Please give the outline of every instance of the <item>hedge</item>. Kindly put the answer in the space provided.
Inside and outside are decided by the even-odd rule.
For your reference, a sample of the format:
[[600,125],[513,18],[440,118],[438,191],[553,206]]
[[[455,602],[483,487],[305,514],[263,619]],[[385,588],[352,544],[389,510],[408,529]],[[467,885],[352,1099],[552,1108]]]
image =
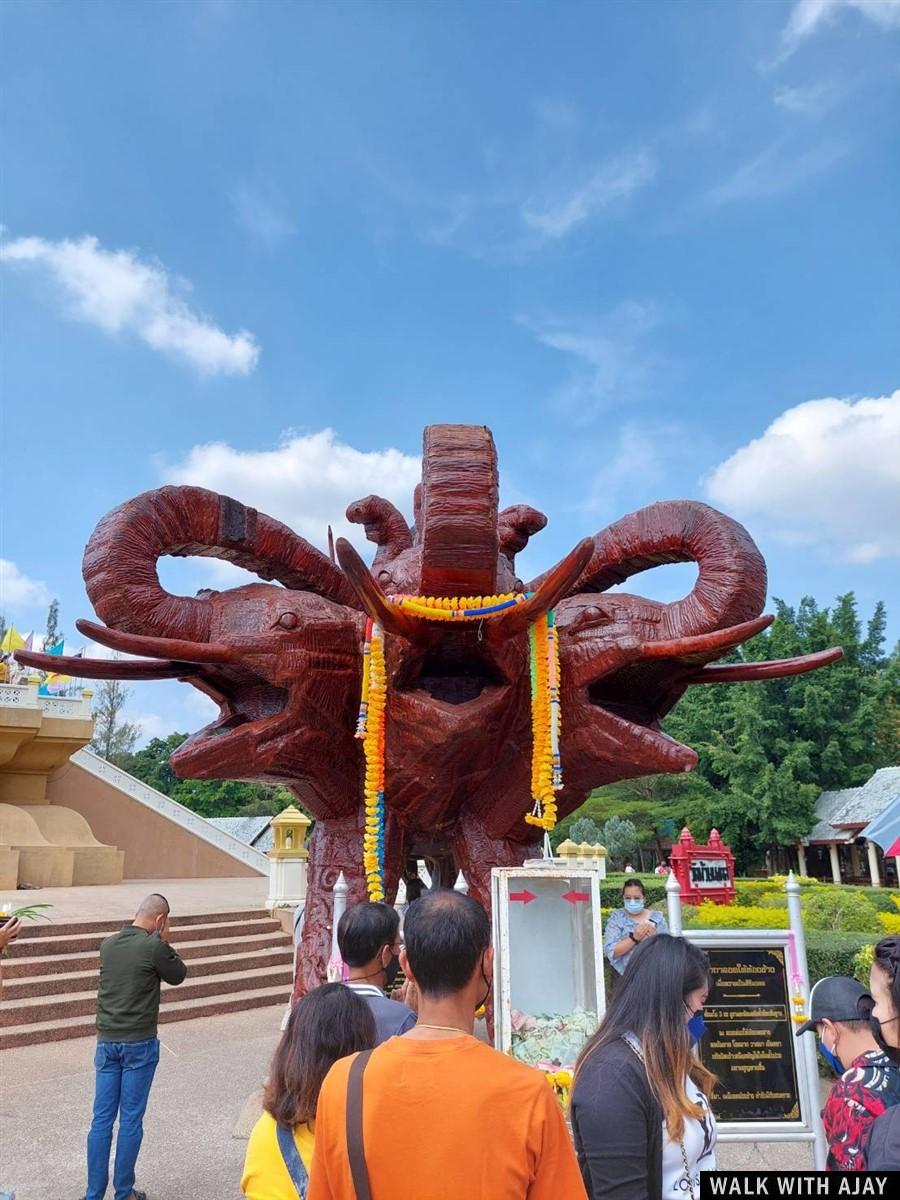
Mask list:
[[879,940],[877,936],[848,933],[836,933],[829,931],[806,931],[806,943],[810,977],[810,985],[829,975],[840,975],[853,976],[858,964],[854,961],[855,957],[864,947],[873,945]]

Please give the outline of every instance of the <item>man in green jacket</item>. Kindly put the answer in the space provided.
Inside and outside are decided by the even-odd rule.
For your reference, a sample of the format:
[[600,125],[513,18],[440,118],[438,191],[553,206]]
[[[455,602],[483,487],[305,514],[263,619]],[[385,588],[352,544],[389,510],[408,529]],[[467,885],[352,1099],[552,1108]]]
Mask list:
[[143,1118],[159,1056],[157,1032],[161,980],[174,985],[182,983],[188,970],[169,942],[169,904],[163,896],[153,893],[143,900],[133,922],[102,942],[97,1010],[96,1085],[92,1124],[87,1140],[88,1182],[85,1200],[103,1200],[108,1184],[112,1131],[117,1115],[119,1122],[113,1178],[115,1200],[146,1200],[146,1194],[134,1189],[135,1167],[143,1136]]

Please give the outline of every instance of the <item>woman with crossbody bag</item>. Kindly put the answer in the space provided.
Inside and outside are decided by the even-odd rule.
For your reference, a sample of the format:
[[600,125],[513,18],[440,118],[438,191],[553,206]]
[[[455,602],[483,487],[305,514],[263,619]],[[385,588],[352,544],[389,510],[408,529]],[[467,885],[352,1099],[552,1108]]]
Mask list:
[[704,952],[680,937],[658,934],[637,948],[614,992],[599,1029],[584,1047],[576,1067],[571,1104],[571,1122],[583,1180],[591,1200],[700,1200],[700,1171],[715,1169],[716,1122],[708,1102],[716,1079],[699,1061],[695,1047],[704,1030],[702,1011],[709,990],[708,961]]
[[273,1058],[263,1098],[264,1111],[251,1132],[241,1184],[243,1195],[252,1200],[306,1200],[315,1136],[315,1113],[322,1082],[335,1061],[359,1051],[369,1050],[375,1045],[376,1031],[374,1018],[367,1002],[341,983],[328,983],[313,990],[297,1001]]

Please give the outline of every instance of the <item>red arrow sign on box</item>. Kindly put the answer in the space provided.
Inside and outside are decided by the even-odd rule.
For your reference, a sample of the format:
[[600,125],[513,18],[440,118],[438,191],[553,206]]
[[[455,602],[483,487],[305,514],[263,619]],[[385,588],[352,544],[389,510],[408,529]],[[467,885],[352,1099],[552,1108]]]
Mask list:
[[527,904],[537,898],[535,894],[526,889],[520,892],[512,893],[508,894],[511,901],[518,901]]
[[575,890],[571,890],[563,894],[561,898],[573,905],[582,902],[588,901],[590,897],[589,893],[580,892]]

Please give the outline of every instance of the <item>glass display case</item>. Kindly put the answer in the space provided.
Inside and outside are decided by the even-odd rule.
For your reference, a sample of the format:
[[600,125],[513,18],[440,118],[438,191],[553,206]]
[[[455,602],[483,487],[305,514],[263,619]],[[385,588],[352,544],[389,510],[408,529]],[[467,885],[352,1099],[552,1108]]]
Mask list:
[[571,1069],[584,1042],[594,1032],[605,1002],[598,870],[555,862],[492,870],[494,945],[495,1045],[525,1063],[546,1070]]

